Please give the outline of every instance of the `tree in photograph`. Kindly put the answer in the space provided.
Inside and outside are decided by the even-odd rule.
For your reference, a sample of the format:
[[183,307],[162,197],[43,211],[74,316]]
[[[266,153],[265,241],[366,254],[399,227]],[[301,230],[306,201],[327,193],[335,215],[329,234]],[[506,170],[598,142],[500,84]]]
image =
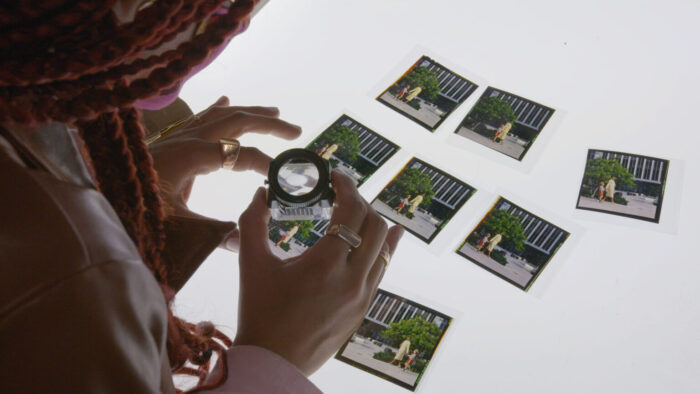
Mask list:
[[347,126],[337,124],[332,126],[324,132],[309,145],[308,149],[316,151],[327,145],[338,144],[340,148],[333,154],[337,157],[346,162],[350,163],[357,159],[357,157],[360,152],[360,142],[356,133]]
[[314,226],[312,222],[307,220],[302,221],[286,221],[278,222],[279,226],[285,231],[287,231],[294,227],[295,225],[299,225],[299,229],[296,235],[303,237],[309,237]]
[[499,233],[503,233],[503,241],[499,244],[504,248],[513,251],[519,252],[524,250],[526,237],[520,221],[517,217],[503,210],[498,209],[492,212],[481,225],[481,229],[480,233],[484,234],[489,233],[493,236]]
[[631,188],[635,187],[635,183],[633,179],[633,175],[615,159],[594,158],[587,162],[584,174],[584,183],[594,186],[601,182],[606,183],[613,175],[616,179],[615,181],[618,187]]
[[508,122],[513,122],[517,119],[515,113],[508,102],[497,97],[494,96],[480,99],[468,115],[469,122],[474,124],[473,128],[476,128],[482,124],[487,123],[492,125],[498,127]]
[[416,349],[424,355],[429,355],[437,345],[439,339],[443,331],[433,322],[429,322],[420,317],[413,318],[391,323],[389,327],[382,331],[380,335],[384,338],[390,341],[392,346],[398,346],[408,337],[410,337],[411,346],[411,350]]
[[403,79],[403,85],[409,84],[411,88],[419,87],[423,88],[419,96],[433,101],[437,97],[441,90],[438,78],[436,72],[429,70],[425,67],[416,67],[407,75]]
[[397,202],[408,195],[412,198],[422,194],[424,195],[422,205],[428,205],[432,201],[433,191],[433,186],[428,175],[415,168],[407,168],[392,182],[382,194],[381,200],[391,205],[392,203]]

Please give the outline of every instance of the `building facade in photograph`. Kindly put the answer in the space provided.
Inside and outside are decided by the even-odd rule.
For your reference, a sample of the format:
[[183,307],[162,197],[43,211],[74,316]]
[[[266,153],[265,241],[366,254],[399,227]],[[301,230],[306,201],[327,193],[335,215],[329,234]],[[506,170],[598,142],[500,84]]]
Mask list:
[[[532,131],[526,136],[531,138],[538,134],[544,127],[554,112],[555,110],[513,94],[490,87],[484,93],[483,97],[495,97],[508,102],[515,113],[516,117],[516,125],[523,126]],[[517,133],[517,130],[512,131]]]
[[502,199],[496,209],[504,210],[519,219],[526,238],[525,244],[529,247],[534,249],[548,256],[552,255],[566,238],[567,232],[547,222]]
[[344,116],[338,121],[340,125],[347,127],[357,134],[360,145],[360,152],[357,154],[363,159],[375,166],[379,166],[393,154],[398,150],[398,146],[380,136],[361,124],[346,116]]
[[474,189],[467,186],[461,182],[434,169],[434,168],[419,161],[414,161],[409,168],[414,168],[429,176],[433,189],[434,194],[432,197],[433,201],[441,204],[453,210],[459,207],[470,195]]
[[439,96],[456,104],[460,103],[468,97],[477,87],[475,84],[455,74],[430,58],[425,55],[418,63],[418,67],[425,67],[429,70],[433,71],[437,74],[437,78],[439,82],[440,90]]
[[403,298],[380,291],[378,291],[369,309],[365,319],[385,328],[390,326],[391,323],[409,319],[419,317],[429,322],[434,322],[442,331],[446,328],[450,321],[430,310],[408,301]]
[[590,150],[588,157],[589,160],[599,158],[617,161],[631,173],[635,184],[633,188],[627,188],[623,185],[619,185],[618,189],[624,191],[644,194],[653,197],[658,197],[665,179],[666,167],[666,160],[652,158],[629,154],[613,152]]

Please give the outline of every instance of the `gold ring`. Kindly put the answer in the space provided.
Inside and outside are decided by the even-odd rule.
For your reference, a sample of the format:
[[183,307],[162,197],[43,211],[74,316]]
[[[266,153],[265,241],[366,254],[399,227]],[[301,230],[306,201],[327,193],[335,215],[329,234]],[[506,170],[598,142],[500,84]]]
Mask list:
[[384,270],[386,270],[389,265],[391,257],[391,256],[389,252],[385,250],[381,250],[379,253],[379,257],[383,259],[384,261]]
[[228,170],[233,170],[239,155],[241,147],[239,141],[235,139],[231,139],[221,138],[220,142],[222,158],[222,168]]
[[356,248],[360,246],[362,239],[359,235],[352,230],[346,226],[341,224],[333,224],[326,229],[325,234],[328,235],[334,235],[340,238],[344,241],[348,243],[352,248]]

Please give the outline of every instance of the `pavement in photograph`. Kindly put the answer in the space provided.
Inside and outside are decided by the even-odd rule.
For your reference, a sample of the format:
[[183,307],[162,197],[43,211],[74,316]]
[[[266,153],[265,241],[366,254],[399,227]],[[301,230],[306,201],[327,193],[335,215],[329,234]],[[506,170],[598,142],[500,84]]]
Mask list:
[[614,204],[609,201],[602,201],[592,198],[580,196],[578,206],[584,208],[594,209],[620,213],[655,219],[657,207],[651,201],[646,201],[643,197],[633,196],[622,196],[628,201],[628,205]]
[[458,130],[457,134],[472,140],[478,143],[514,158],[517,160],[526,148],[516,143],[509,135],[503,143],[503,144],[494,142],[493,139],[486,137],[467,128],[462,126]]
[[[428,240],[438,228],[431,222],[431,216],[424,213],[419,210],[416,211],[413,219],[409,219],[403,215],[398,213],[388,205],[377,199],[371,205],[381,214],[422,236]],[[408,208],[404,208],[405,213]]]
[[[408,114],[413,117],[418,119],[432,128],[436,124],[442,119],[439,116],[433,112],[423,107],[419,110],[417,110],[401,100],[396,99],[393,95],[388,92],[386,92],[380,96],[383,101],[398,109],[403,112]],[[413,100],[419,100],[417,98]]]
[[405,371],[400,367],[373,358],[374,353],[381,352],[381,348],[371,343],[363,343],[349,342],[342,354],[345,357],[377,371],[397,379],[410,385],[414,385],[419,374],[411,371]]
[[289,243],[290,247],[290,251],[286,251],[278,247],[277,247],[275,243],[268,239],[269,244],[272,251],[274,255],[282,259],[285,259],[297,256],[304,252],[307,248],[304,246],[297,243],[293,240]]
[[509,262],[505,265],[502,265],[481,252],[477,251],[475,247],[467,243],[459,251],[463,253],[476,261],[480,264],[504,276],[522,286],[525,287],[534,275],[524,268],[514,263]]

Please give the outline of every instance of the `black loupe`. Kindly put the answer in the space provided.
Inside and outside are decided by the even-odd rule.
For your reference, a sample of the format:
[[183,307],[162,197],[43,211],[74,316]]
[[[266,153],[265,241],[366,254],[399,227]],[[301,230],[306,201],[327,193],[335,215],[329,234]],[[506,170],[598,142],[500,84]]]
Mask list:
[[304,149],[292,149],[281,153],[270,164],[268,175],[268,204],[270,208],[272,218],[277,221],[302,220],[326,220],[330,219],[333,203],[334,193],[330,181],[330,163],[320,157],[314,152]]

